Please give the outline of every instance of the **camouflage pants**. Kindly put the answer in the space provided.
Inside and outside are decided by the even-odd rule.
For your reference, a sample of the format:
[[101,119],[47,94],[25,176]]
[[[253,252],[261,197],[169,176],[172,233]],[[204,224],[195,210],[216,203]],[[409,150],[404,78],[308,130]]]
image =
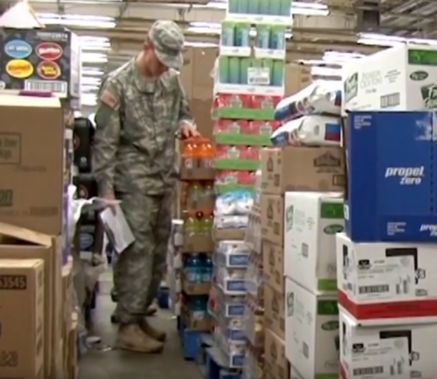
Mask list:
[[135,242],[119,256],[114,268],[114,285],[116,289],[118,298],[116,315],[122,324],[133,323],[144,317],[149,306],[157,294],[165,269],[166,257],[171,227],[172,198],[173,193],[169,192],[163,195],[151,196],[138,193],[126,193],[120,194],[121,206],[130,227],[135,237]]

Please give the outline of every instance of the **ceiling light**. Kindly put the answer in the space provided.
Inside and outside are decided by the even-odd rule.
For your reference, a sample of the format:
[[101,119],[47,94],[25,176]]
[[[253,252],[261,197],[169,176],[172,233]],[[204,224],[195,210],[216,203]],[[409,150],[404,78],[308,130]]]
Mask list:
[[328,6],[324,4],[315,3],[299,2],[293,2],[291,8],[291,12],[292,14],[321,16],[328,16],[330,13]]
[[83,15],[68,14],[68,15],[61,14],[45,13],[38,13],[37,16],[40,21],[44,24],[48,25],[50,24],[54,25],[77,26],[89,27],[104,28],[114,28],[116,25],[114,18],[110,17]]

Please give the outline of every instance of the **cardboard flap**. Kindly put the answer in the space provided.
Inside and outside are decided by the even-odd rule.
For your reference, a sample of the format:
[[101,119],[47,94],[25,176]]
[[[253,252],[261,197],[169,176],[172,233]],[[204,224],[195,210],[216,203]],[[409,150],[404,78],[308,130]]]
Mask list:
[[0,27],[15,28],[27,28],[25,29],[41,28],[46,27],[39,20],[31,6],[28,4],[27,0],[19,2],[15,5],[6,11],[0,18]]
[[41,233],[36,232],[28,229],[0,222],[0,236],[5,236],[14,238],[20,240],[43,246],[51,247],[52,243],[52,239],[51,236]]

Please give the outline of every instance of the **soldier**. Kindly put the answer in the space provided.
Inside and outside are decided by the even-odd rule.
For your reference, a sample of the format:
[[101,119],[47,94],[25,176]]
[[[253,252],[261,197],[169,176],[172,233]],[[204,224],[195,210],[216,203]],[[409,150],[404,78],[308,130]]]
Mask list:
[[149,353],[161,352],[166,335],[149,324],[146,318],[148,308],[157,292],[165,267],[167,247],[170,234],[173,191],[177,173],[176,168],[175,134],[180,134],[184,139],[198,136],[177,71],[183,63],[182,49],[184,44],[183,34],[177,25],[170,21],[156,21],[150,29],[142,50],[137,57],[109,75],[102,86],[98,107],[95,118],[97,127],[94,150],[94,168],[100,195],[110,203],[116,199],[121,200],[121,207],[135,237],[135,243],[120,254],[114,269],[114,279],[118,300],[115,314],[120,323],[118,335],[118,347],[126,350]]

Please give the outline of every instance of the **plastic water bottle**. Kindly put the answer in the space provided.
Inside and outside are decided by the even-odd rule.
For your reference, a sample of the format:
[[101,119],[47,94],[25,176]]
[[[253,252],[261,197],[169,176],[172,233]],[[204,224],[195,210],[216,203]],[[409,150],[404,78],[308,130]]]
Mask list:
[[192,312],[193,318],[196,320],[202,320],[206,318],[207,302],[206,298],[204,297],[198,296],[193,298],[189,307]]
[[191,256],[186,259],[185,264],[184,272],[186,278],[190,283],[195,282],[196,277],[196,273],[195,262],[194,257],[191,257]]
[[213,262],[211,258],[212,257],[207,256],[205,257],[204,268],[204,273],[203,280],[205,283],[209,283],[212,281],[213,267]]

